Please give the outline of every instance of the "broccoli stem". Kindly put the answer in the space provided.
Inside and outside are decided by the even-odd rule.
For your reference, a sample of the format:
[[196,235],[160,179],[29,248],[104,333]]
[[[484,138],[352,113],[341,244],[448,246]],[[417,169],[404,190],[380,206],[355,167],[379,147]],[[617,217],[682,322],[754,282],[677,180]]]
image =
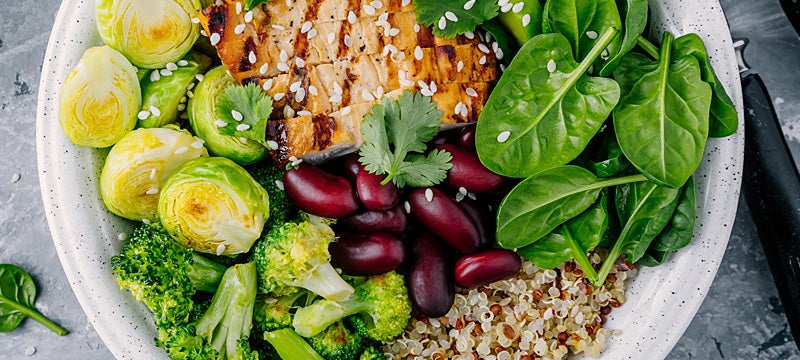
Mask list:
[[191,282],[195,289],[207,292],[215,292],[217,289],[221,281],[226,270],[226,267],[202,256],[193,252],[192,254],[193,262],[189,268],[188,275]]
[[330,263],[325,263],[317,266],[304,280],[291,282],[286,284],[293,286],[305,288],[321,296],[326,299],[336,301],[346,299],[355,292],[353,287],[342,279]]
[[308,343],[290,328],[285,328],[274,331],[264,333],[264,339],[268,341],[275,349],[279,355],[284,360],[324,360],[319,354],[314,351]]
[[354,298],[349,298],[338,302],[322,299],[309,306],[297,310],[292,323],[294,330],[300,335],[304,337],[310,337],[318,334],[337,321],[351,315],[371,310],[371,305],[357,300]]
[[234,265],[226,270],[217,290],[207,311],[198,322],[196,329],[198,335],[206,339],[211,346],[220,353],[220,357],[231,359],[235,356],[240,338],[249,337],[256,294],[256,271],[254,263]]

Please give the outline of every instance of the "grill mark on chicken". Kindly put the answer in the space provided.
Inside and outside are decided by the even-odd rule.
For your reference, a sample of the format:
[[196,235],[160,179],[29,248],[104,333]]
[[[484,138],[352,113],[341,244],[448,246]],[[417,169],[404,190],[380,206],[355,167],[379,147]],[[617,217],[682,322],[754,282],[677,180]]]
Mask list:
[[245,41],[244,48],[244,56],[241,57],[239,67],[239,72],[244,72],[254,69],[255,63],[250,61],[249,55],[252,51],[253,54],[257,53],[257,49],[256,44],[252,37],[248,37]]
[[[286,123],[282,121],[267,121],[266,138],[273,140],[281,144],[286,144],[288,139],[286,128]],[[290,155],[288,154],[289,148],[285,146],[279,146],[278,149],[271,149],[271,154],[277,163],[286,164],[289,160]]]
[[219,7],[214,6],[204,9],[202,12],[208,20],[207,21],[207,26],[209,30],[209,35],[213,33],[218,33],[221,38],[224,34],[225,27],[228,22],[228,10],[224,7]]
[[323,149],[332,145],[332,138],[333,132],[337,130],[338,126],[332,117],[322,114],[317,114],[311,119],[314,126],[314,147]]

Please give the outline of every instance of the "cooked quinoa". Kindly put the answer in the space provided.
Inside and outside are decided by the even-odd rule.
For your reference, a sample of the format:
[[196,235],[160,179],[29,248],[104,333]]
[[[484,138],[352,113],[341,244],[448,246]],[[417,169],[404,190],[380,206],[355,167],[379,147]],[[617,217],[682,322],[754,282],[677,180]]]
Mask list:
[[[583,275],[583,271],[572,261],[561,264],[557,269],[540,269],[525,259],[521,272],[514,278],[493,283],[488,286],[475,289],[458,289],[452,309],[442,318],[415,317],[411,320],[404,334],[392,342],[386,344],[383,350],[393,359],[451,359],[498,360],[563,359],[569,355],[583,353],[592,357],[599,357],[609,338],[617,332],[603,327],[607,315],[625,302],[625,281],[636,274],[635,266],[620,260],[603,285],[598,289],[590,285]],[[599,264],[603,257],[594,253],[590,258],[594,264]]]

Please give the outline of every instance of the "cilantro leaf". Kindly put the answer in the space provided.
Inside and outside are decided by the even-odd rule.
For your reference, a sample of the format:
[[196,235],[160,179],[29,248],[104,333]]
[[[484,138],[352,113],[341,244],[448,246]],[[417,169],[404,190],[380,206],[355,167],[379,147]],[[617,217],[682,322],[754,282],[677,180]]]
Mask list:
[[245,7],[247,10],[251,10],[255,7],[262,4],[269,2],[269,0],[243,0]]
[[[423,25],[432,27],[434,35],[443,37],[449,39],[461,34],[475,30],[480,25],[498,15],[500,9],[497,1],[493,0],[440,0],[436,1],[426,0],[414,0],[414,7],[417,14],[417,21]],[[465,6],[470,9],[465,11]]]
[[219,96],[215,108],[215,112],[220,121],[217,125],[221,134],[241,137],[255,141],[269,148],[266,137],[266,128],[269,117],[273,109],[272,104],[272,99],[260,89],[254,82],[244,86],[234,83],[226,87]]
[[399,188],[407,185],[415,187],[431,186],[441,182],[446,176],[446,172],[453,166],[448,162],[453,158],[447,151],[433,151],[427,156],[423,155],[427,148],[425,143],[431,140],[438,133],[441,122],[442,113],[428,97],[406,91],[395,100],[385,97],[380,103],[373,106],[370,113],[366,115],[362,124],[362,135],[364,142],[360,150],[360,161],[370,173],[382,175],[386,174],[383,184],[393,181]]

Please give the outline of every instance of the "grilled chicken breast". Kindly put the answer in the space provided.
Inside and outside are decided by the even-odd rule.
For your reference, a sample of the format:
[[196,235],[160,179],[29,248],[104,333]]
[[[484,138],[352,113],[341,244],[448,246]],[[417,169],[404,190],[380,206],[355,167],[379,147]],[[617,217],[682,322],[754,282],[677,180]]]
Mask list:
[[433,36],[430,29],[418,24],[411,0],[275,0],[245,12],[241,1],[226,0],[203,10],[199,20],[233,78],[243,84],[256,82],[274,99],[274,109],[268,127],[268,138],[280,145],[271,152],[276,161],[283,164],[295,158],[318,163],[330,157],[357,150],[361,143],[360,123],[373,105],[385,96],[396,97],[405,90],[419,91],[432,99],[443,113],[443,127],[475,122],[499,73],[498,60],[503,55],[481,35],[467,34],[448,40]]

